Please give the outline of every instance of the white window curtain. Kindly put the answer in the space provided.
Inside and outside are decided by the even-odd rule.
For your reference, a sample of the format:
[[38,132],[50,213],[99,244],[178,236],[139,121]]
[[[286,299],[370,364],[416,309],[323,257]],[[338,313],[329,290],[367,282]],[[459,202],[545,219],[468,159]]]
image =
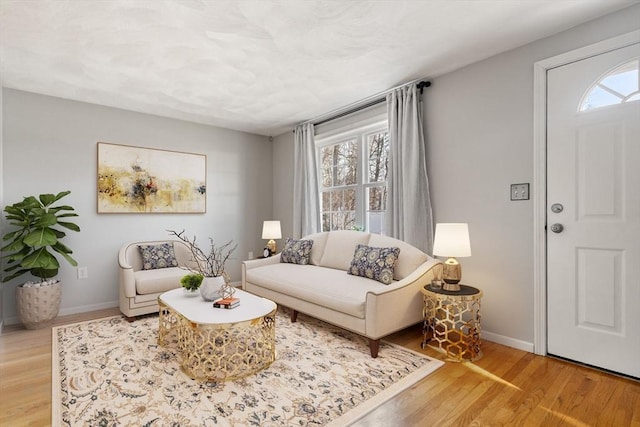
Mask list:
[[294,130],[294,201],[293,232],[294,238],[300,238],[318,232],[320,223],[319,218],[320,213],[319,198],[319,191],[314,136],[314,126],[311,122],[297,126]]
[[388,185],[386,221],[386,234],[415,246],[428,254],[432,254],[433,234],[433,222],[426,164],[426,157],[420,96],[414,83],[389,92],[386,96],[390,145],[388,172]]

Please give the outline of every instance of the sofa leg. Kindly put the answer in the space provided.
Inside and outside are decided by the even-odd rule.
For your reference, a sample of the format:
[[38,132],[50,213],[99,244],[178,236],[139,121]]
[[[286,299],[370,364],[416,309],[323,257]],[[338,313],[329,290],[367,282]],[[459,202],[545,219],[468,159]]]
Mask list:
[[292,310],[290,320],[291,318],[291,322],[294,323],[297,321],[297,317],[298,313],[296,310]]
[[379,339],[373,340],[374,339],[369,339],[369,343],[370,351],[372,358],[377,358],[378,354],[380,341]]

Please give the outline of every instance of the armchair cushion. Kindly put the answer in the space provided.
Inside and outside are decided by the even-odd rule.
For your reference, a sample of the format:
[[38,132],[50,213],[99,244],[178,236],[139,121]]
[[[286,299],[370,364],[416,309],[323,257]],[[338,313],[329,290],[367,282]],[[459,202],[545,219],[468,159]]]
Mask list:
[[178,266],[172,242],[153,245],[138,245],[142,259],[142,270],[151,270],[165,268],[176,267]]

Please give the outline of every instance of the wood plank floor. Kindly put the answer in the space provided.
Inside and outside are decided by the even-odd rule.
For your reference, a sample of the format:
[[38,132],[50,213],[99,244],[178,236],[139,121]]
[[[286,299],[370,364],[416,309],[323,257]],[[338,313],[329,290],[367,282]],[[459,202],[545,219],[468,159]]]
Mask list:
[[[473,363],[457,363],[447,362],[445,366],[367,415],[356,425],[373,427],[424,426],[640,426],[640,383],[562,361],[535,355],[489,342],[483,342],[483,358]],[[0,338],[0,426],[51,426],[51,328],[28,331],[19,326],[6,327]],[[388,340],[442,360],[442,354],[431,348],[420,349],[421,335],[420,328],[416,326],[390,336]],[[56,318],[54,324],[59,325],[119,314],[118,308]]]

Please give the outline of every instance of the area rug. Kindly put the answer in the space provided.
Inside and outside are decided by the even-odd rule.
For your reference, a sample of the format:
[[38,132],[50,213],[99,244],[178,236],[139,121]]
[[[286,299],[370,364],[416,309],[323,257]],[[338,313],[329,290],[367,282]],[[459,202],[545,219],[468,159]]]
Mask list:
[[146,317],[130,323],[120,316],[53,328],[52,425],[76,426],[345,426],[351,424],[395,395],[414,384],[441,366],[442,362],[393,344],[381,342],[378,359],[370,358],[367,339],[301,314],[296,323],[291,323],[284,313],[278,312],[276,319],[276,339],[277,359],[269,368],[246,378],[224,383],[195,381],[186,376],[179,367],[179,357],[174,346],[162,347],[157,344],[158,317]]

